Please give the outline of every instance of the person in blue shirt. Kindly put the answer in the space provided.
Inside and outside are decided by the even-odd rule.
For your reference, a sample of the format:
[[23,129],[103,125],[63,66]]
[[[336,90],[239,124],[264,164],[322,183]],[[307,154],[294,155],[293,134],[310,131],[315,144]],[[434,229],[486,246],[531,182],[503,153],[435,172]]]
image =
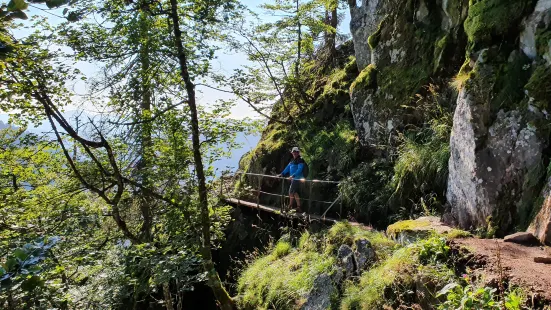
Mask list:
[[301,212],[301,203],[299,195],[300,186],[300,182],[304,180],[303,172],[304,166],[304,161],[300,155],[300,151],[298,147],[293,147],[291,152],[293,156],[293,158],[283,171],[283,172],[277,176],[289,176],[289,180],[292,180],[289,189],[289,196],[290,198],[289,209],[291,209],[295,200],[297,207],[297,212]]

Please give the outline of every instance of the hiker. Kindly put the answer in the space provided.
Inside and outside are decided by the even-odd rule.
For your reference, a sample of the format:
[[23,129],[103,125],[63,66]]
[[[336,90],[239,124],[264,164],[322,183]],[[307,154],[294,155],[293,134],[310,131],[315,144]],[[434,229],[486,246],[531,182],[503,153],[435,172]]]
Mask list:
[[289,196],[290,198],[289,209],[291,209],[295,200],[297,207],[297,212],[302,212],[301,207],[301,203],[299,195],[300,184],[305,178],[303,173],[306,165],[305,161],[300,157],[300,151],[298,147],[293,147],[291,152],[293,156],[293,158],[283,171],[283,172],[277,176],[286,176],[288,175],[291,182],[289,189]]

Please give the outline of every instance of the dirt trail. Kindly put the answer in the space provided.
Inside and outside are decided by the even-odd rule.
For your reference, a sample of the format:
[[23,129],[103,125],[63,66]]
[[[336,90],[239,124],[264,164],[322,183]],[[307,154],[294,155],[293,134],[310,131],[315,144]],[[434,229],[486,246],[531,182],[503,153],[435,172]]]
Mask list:
[[529,289],[538,294],[545,299],[551,301],[551,264],[534,263],[534,257],[543,256],[551,256],[551,248],[536,246],[532,247],[506,242],[500,239],[483,239],[467,238],[465,239],[456,239],[455,242],[466,247],[471,252],[475,254],[477,258],[485,262],[484,266],[480,269],[475,271],[475,273],[482,273],[487,281],[495,281],[499,279],[499,262],[497,255],[499,245],[501,260],[502,270],[504,277],[511,284],[520,286]]

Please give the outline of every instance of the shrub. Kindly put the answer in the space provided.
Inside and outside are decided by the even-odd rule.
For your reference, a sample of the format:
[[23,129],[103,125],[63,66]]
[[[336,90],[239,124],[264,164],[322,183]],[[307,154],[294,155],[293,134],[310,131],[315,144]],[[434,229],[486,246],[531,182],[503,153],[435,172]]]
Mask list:
[[417,257],[412,247],[406,247],[398,250],[389,258],[378,265],[362,274],[359,284],[353,283],[349,283],[345,288],[344,297],[341,303],[341,309],[378,309],[386,305],[394,303],[384,293],[388,291],[396,295],[404,292],[411,291],[414,285],[414,274]]
[[422,263],[426,264],[433,263],[445,263],[449,260],[451,253],[450,247],[447,245],[446,238],[442,237],[438,235],[435,235],[427,239],[418,242],[416,246],[418,251],[419,259]]
[[290,243],[285,241],[279,241],[276,245],[272,253],[273,254],[275,258],[280,258],[287,255],[291,252],[292,247]]
[[499,300],[499,294],[496,294],[497,289],[488,287],[480,287],[478,288],[467,280],[467,284],[464,286],[454,282],[448,284],[443,289],[439,291],[437,296],[446,296],[447,300],[438,306],[438,310],[453,310],[457,309],[472,310],[484,309],[491,310],[500,310],[504,309],[511,310],[518,310],[522,309],[526,299],[523,293],[519,290],[511,290],[503,296],[503,300]]
[[392,189],[389,184],[392,173],[392,168],[389,162],[383,161],[374,161],[366,163],[361,163],[358,167],[351,171],[350,176],[341,182],[339,189],[342,197],[346,212],[357,219],[371,224],[378,228],[386,227],[394,219],[389,217],[389,205],[388,200],[392,193]]
[[301,301],[302,297],[312,289],[315,278],[323,273],[332,274],[335,261],[334,257],[320,253],[308,251],[290,251],[287,255],[277,258],[277,255],[267,255],[257,260],[248,267],[242,274],[238,281],[238,293],[243,296],[239,300],[240,306],[245,308],[260,309],[294,309],[298,306],[296,303]]
[[460,238],[466,238],[474,236],[470,233],[470,232],[458,229],[453,229],[445,235],[450,240]]

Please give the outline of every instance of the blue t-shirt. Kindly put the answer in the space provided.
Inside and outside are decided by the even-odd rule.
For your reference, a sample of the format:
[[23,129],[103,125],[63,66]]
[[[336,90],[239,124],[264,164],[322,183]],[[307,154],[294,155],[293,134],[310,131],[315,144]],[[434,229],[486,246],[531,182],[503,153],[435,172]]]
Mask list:
[[300,157],[296,158],[298,159],[294,159],[289,163],[281,174],[284,176],[288,175],[293,177],[295,179],[304,179],[303,173],[304,163],[303,159]]

